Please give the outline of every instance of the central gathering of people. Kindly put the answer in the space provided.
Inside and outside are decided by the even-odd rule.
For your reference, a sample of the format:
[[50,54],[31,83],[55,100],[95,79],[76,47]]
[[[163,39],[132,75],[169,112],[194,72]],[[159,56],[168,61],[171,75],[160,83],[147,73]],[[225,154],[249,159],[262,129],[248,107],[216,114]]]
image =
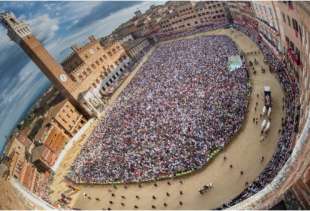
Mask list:
[[179,173],[191,171],[202,168],[211,158],[210,154],[215,150],[221,150],[240,129],[247,110],[249,89],[247,71],[244,64],[239,68],[231,72],[227,66],[228,58],[239,53],[235,44],[228,36],[220,35],[211,35],[163,43],[157,47],[150,57],[143,65],[112,107],[107,110],[107,115],[96,128],[74,162],[68,177],[77,183],[92,183],[135,182],[155,180],[166,177],[171,177]]

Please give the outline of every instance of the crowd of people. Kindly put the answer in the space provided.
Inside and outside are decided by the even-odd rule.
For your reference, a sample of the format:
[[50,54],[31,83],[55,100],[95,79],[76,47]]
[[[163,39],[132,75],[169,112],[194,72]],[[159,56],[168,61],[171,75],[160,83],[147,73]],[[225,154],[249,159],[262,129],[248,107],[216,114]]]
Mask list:
[[240,129],[247,110],[249,89],[247,71],[244,64],[239,68],[230,72],[227,66],[228,58],[239,53],[235,44],[229,37],[221,35],[213,35],[174,41],[160,45],[153,53],[122,93],[113,107],[109,108],[105,119],[98,125],[74,162],[68,177],[78,183],[93,183],[134,182],[155,180],[165,177],[170,177],[182,172],[192,171],[203,167],[210,159],[210,152],[221,149],[230,141],[232,136]]
[[238,30],[242,32],[252,39],[259,47],[263,53],[266,62],[270,65],[270,69],[276,74],[283,89],[285,94],[284,103],[284,109],[285,117],[282,121],[282,126],[280,138],[278,144],[276,151],[264,170],[257,179],[244,190],[241,194],[231,201],[227,203],[223,204],[222,208],[226,208],[234,205],[253,195],[261,190],[274,179],[277,174],[284,165],[290,155],[293,148],[292,143],[294,139],[295,130],[297,122],[295,118],[295,114],[297,110],[298,104],[298,98],[299,92],[297,82],[293,75],[290,75],[284,62],[279,59],[273,54],[271,50],[263,40],[261,40],[256,30],[248,27],[235,24],[234,27]]

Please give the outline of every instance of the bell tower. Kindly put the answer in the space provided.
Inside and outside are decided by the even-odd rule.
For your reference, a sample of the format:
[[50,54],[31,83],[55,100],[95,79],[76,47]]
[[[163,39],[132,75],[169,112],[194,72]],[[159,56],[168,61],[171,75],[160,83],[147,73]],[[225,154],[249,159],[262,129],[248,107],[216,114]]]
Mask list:
[[71,79],[63,69],[61,65],[57,63],[55,59],[51,56],[41,43],[32,34],[30,28],[28,24],[22,21],[17,19],[12,13],[8,12],[0,13],[0,21],[7,30],[7,34],[11,40],[17,43],[32,60],[40,69],[55,86],[80,112],[86,116],[90,116],[86,110],[82,107],[78,101],[78,93],[76,92],[77,84],[73,81]]

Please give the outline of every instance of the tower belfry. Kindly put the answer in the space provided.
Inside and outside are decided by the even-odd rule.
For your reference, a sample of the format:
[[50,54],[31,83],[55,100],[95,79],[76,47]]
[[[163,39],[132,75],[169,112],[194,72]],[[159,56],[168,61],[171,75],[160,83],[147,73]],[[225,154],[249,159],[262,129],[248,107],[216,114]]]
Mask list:
[[70,102],[72,104],[85,115],[89,116],[88,112],[82,107],[78,101],[78,92],[76,92],[76,83],[73,81],[71,79],[63,69],[61,65],[54,59],[44,47],[36,38],[31,32],[29,25],[22,21],[17,19],[12,13],[8,12],[0,13],[0,21],[7,30],[7,34],[12,41],[16,42],[40,69],[48,78],[55,86]]

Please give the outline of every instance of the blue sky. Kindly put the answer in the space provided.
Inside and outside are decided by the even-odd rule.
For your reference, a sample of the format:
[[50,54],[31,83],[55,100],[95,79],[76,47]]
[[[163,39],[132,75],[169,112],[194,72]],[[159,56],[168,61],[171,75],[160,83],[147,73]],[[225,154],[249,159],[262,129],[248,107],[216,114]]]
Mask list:
[[[0,11],[7,10],[13,11],[17,17],[24,20],[30,24],[33,33],[44,45],[55,58],[59,61],[66,56],[69,47],[76,43],[80,43],[86,40],[89,35],[93,35],[100,37],[109,34],[119,25],[132,17],[137,9],[144,11],[149,8],[152,4],[160,4],[161,2],[114,2],[109,1],[97,2],[93,1],[89,2],[75,2],[69,1],[67,2],[0,2]],[[19,47],[7,37],[5,28],[0,25],[0,152],[5,142],[6,138],[24,114],[34,102],[37,97],[49,86],[49,82],[36,66],[30,60]]]

